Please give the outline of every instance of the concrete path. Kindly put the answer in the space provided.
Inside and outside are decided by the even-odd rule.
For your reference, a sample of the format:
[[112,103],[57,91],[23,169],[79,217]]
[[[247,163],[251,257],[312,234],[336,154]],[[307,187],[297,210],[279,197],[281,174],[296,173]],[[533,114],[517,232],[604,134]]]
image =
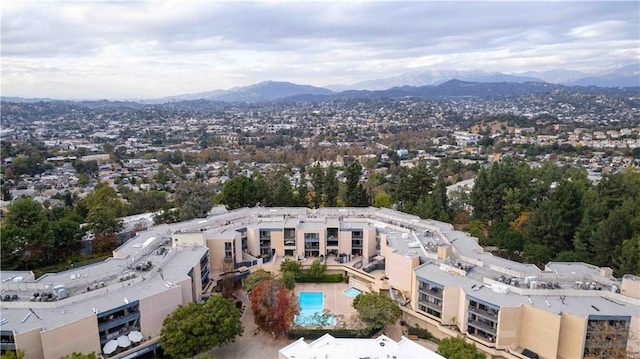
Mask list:
[[244,291],[238,291],[234,294],[245,304],[245,309],[241,319],[244,328],[244,332],[242,336],[237,338],[235,342],[222,347],[211,350],[209,353],[211,357],[219,359],[257,359],[270,358],[274,359],[278,358],[278,353],[280,349],[293,342],[293,340],[285,339],[281,339],[277,340],[273,337],[261,331],[258,331],[251,308],[250,300]]

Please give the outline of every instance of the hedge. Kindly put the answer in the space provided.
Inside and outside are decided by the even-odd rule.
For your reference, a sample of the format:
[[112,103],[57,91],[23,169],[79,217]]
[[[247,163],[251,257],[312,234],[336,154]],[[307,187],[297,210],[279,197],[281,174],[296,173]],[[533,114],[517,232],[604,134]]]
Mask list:
[[416,335],[418,338],[427,340],[431,340],[435,339],[431,333],[426,329],[421,328],[417,327],[408,326],[408,334],[411,335]]
[[343,274],[325,274],[319,278],[315,278],[307,276],[303,274],[295,279],[296,282],[301,283],[339,283],[344,281],[344,277]]

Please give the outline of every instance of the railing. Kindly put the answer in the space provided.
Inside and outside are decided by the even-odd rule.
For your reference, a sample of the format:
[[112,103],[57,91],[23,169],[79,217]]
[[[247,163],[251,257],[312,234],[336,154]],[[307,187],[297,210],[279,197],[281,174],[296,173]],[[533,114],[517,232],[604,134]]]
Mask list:
[[418,292],[423,293],[429,296],[437,298],[442,299],[443,295],[442,296],[442,291],[434,291],[431,289],[424,288],[420,288]]
[[16,350],[16,348],[15,343],[6,342],[2,342],[1,344],[0,342],[0,350]]
[[469,312],[471,312],[480,315],[489,319],[497,320],[499,311],[488,311],[480,309],[475,307],[469,306],[468,308]]
[[99,323],[99,331],[103,331],[112,328],[117,327],[121,325],[126,324],[132,321],[137,320],[141,317],[139,312],[134,312],[117,318],[112,319],[108,321],[103,321]]
[[438,304],[427,301],[420,300],[419,303],[427,307],[440,311],[442,310],[442,305],[440,304],[439,306]]
[[494,336],[496,332],[496,328],[481,322],[476,321],[469,319],[467,323],[468,323],[468,325],[478,329],[480,329],[490,334],[494,334]]

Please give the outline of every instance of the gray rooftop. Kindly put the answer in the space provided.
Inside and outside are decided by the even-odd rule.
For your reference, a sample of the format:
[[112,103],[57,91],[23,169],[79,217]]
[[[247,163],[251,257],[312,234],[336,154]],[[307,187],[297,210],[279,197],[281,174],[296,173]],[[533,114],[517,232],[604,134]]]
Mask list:
[[[2,319],[6,319],[5,323],[0,326],[1,330],[13,330],[18,333],[40,328],[51,329],[88,317],[95,316],[94,307],[98,312],[108,310],[125,304],[126,301],[130,302],[152,296],[170,289],[178,282],[187,278],[187,273],[208,250],[202,247],[191,247],[179,250],[164,263],[163,267],[164,279],[155,271],[150,271],[135,278],[120,282],[113,282],[106,286],[98,289],[77,293],[65,299],[52,302],[32,302],[26,301],[2,303]],[[99,267],[104,267],[104,263],[100,263],[97,267],[92,269],[97,271]],[[29,307],[36,313],[26,317],[30,312]],[[123,263],[117,260],[108,262]],[[112,267],[105,267],[106,271]]]
[[[591,296],[565,294],[569,291],[558,291],[558,295],[549,295],[550,291],[540,291],[541,294],[521,295],[510,291],[506,293],[499,293],[491,289],[491,286],[475,279],[450,273],[441,269],[437,263],[425,263],[415,269],[416,276],[423,279],[445,286],[456,286],[461,287],[468,297],[472,297],[502,307],[517,307],[524,304],[533,306],[555,314],[565,312],[584,317],[601,315],[624,316],[637,316],[640,311],[640,306],[610,299],[604,296]],[[564,299],[563,304],[560,293]]]

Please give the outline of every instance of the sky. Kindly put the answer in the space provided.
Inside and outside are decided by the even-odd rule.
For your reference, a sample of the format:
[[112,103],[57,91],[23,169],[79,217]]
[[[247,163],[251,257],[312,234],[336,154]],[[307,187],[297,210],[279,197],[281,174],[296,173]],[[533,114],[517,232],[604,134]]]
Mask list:
[[0,4],[1,18],[1,96],[42,97],[66,99],[144,99],[244,86],[268,80],[285,81],[318,86],[349,84],[422,70],[479,70],[509,73],[566,69],[597,73],[640,62],[640,1],[582,1],[489,2],[483,1],[343,1],[339,2],[279,1],[254,2],[242,1],[92,1],[3,0]]

